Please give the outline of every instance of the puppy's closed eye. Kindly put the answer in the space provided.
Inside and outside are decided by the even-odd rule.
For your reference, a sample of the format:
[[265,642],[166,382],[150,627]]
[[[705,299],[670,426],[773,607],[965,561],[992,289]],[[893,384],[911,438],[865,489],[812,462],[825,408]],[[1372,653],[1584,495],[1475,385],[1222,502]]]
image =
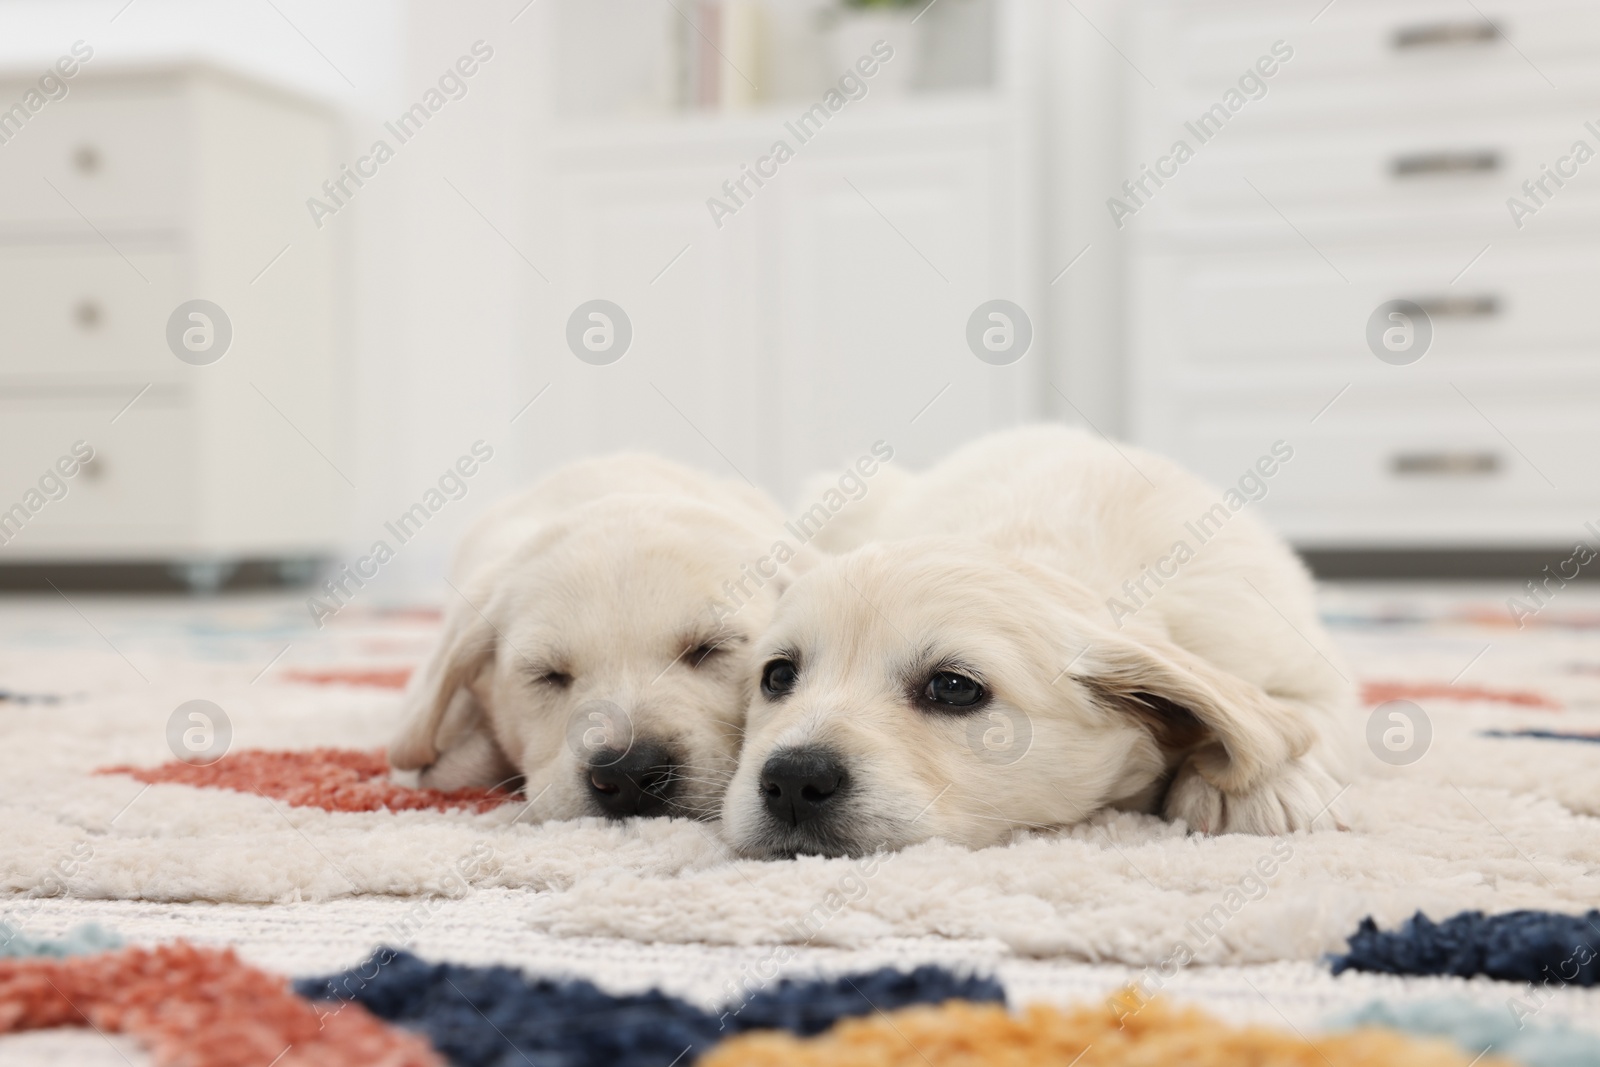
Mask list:
[[538,667],[534,667],[527,670],[527,675],[534,683],[560,689],[568,688],[574,682],[571,674],[560,670]]
[[716,635],[689,639],[686,643],[687,648],[681,658],[693,668],[712,665],[726,658],[726,654],[749,641],[745,635],[734,632],[725,632]]
[[717,642],[703,642],[696,645],[687,652],[685,659],[691,667],[698,668],[725,651],[725,646]]

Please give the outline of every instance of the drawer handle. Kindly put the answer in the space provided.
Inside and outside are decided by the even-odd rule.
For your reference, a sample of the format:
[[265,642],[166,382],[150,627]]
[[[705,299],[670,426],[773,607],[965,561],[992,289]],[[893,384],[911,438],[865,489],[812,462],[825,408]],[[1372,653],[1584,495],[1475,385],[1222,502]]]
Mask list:
[[72,161],[75,168],[81,173],[88,175],[95,174],[101,167],[101,157],[97,149],[90,145],[84,145],[79,147],[74,151]]
[[1480,296],[1423,298],[1412,301],[1432,319],[1447,318],[1490,318],[1500,315],[1502,308],[1499,298],[1493,295],[1478,295]]
[[98,329],[103,322],[104,316],[101,306],[95,300],[83,300],[74,308],[74,318],[78,326],[85,331],[92,331]]
[[106,466],[101,456],[95,456],[82,463],[79,471],[88,482],[98,482],[106,476]]
[[1402,27],[1396,31],[1393,41],[1394,49],[1401,50],[1428,48],[1448,48],[1494,44],[1500,38],[1500,31],[1492,21],[1458,21],[1420,24]]
[[1491,173],[1500,170],[1502,160],[1498,152],[1490,150],[1477,151],[1443,151],[1409,154],[1396,157],[1391,164],[1392,174],[1397,178],[1409,178]]
[[1438,451],[1399,453],[1392,457],[1390,467],[1393,474],[1403,477],[1420,477],[1451,478],[1492,476],[1501,470],[1501,457],[1495,452],[1460,452]]

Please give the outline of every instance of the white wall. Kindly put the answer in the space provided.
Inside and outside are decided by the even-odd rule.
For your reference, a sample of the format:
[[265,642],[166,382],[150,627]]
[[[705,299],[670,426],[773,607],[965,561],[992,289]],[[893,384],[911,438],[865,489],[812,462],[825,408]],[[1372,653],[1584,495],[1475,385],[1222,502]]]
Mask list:
[[[1116,49],[1128,50],[1122,27],[1123,0],[1074,0],[1073,4],[1049,4],[1047,84],[1043,95],[1045,196],[1042,202],[1045,260],[1040,266],[1047,295],[1046,321],[1055,383],[1078,411],[1052,389],[1045,398],[1053,415],[1075,424],[1086,418],[1107,435],[1124,433],[1122,295],[1123,243],[1104,206],[1124,179],[1122,131],[1124,116],[1118,88],[1129,75],[1128,63]],[[1064,275],[1060,273],[1087,245],[1089,250]]]
[[380,536],[381,521],[414,503],[448,465],[480,438],[496,449],[495,458],[471,481],[467,497],[448,506],[387,570],[397,596],[436,586],[450,547],[473,514],[531,474],[529,436],[538,404],[512,426],[509,418],[543,384],[532,365],[524,336],[529,297],[539,283],[528,261],[538,264],[541,248],[530,235],[527,152],[540,102],[545,61],[538,44],[538,4],[511,22],[521,5],[466,0],[448,5],[417,1],[409,6],[397,113],[417,99],[480,40],[494,53],[469,80],[467,96],[451,102],[384,167],[393,182],[359,205],[361,256],[358,351],[360,466],[371,485],[353,522],[352,537]]
[[50,62],[79,38],[95,48],[95,63],[129,63],[154,59],[207,58],[307,92],[354,110],[380,110],[394,100],[401,76],[400,57],[405,28],[403,9],[385,0],[344,0],[334,5],[311,0],[278,0],[268,3],[213,3],[197,0],[0,0],[0,64],[25,68]]

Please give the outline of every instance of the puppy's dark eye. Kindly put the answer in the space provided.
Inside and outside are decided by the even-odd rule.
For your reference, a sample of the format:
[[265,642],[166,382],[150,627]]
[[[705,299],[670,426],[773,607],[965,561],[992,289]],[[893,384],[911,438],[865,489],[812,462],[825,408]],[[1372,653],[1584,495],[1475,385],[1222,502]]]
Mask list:
[[979,682],[967,676],[951,671],[940,671],[931,676],[923,690],[922,696],[927,702],[943,707],[963,709],[974,707],[986,698],[987,692]]
[[571,685],[573,680],[571,675],[561,671],[546,671],[535,675],[535,681],[541,684],[563,689]]
[[797,668],[791,660],[780,658],[768,662],[763,669],[761,684],[762,692],[769,697],[777,697],[788,693],[793,689],[797,681]]

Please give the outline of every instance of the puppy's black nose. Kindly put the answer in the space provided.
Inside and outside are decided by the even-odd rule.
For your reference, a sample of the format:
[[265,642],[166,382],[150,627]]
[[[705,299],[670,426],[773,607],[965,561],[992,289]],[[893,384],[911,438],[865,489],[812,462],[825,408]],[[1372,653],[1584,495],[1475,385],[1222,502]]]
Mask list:
[[843,762],[831,751],[819,748],[781,750],[770,756],[762,769],[761,784],[766,809],[778,822],[797,827],[823,815],[828,804],[843,793],[847,784],[847,775]]
[[662,814],[676,788],[678,778],[673,756],[665,746],[650,742],[637,742],[624,753],[610,748],[596,752],[588,768],[590,793],[606,816],[618,818],[636,815],[649,816]]

